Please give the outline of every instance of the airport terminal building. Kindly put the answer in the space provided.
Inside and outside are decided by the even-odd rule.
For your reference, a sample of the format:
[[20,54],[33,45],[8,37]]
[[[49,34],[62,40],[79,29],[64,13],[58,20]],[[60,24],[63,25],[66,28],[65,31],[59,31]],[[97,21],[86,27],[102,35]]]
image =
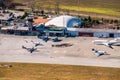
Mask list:
[[120,37],[120,30],[106,29],[98,29],[84,28],[67,28],[67,31],[68,35],[76,36],[80,36],[91,37],[107,37],[105,38],[110,37]]

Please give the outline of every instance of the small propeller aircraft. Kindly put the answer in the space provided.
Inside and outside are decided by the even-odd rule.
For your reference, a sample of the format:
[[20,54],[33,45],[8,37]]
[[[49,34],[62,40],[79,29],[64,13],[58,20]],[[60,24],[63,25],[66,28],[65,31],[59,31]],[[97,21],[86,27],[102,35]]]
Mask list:
[[31,40],[32,43],[35,44],[35,47],[39,46],[43,46],[44,45],[39,42],[35,42]]
[[60,42],[62,40],[58,39],[57,35],[53,40],[52,38],[53,42]]
[[25,41],[26,43],[30,43],[26,40]]
[[111,55],[109,54],[108,53],[104,51],[100,51],[93,48],[92,47],[92,51],[94,51],[97,56],[98,54],[98,57],[104,55]]
[[28,48],[24,46],[22,46],[22,48],[27,50],[28,52],[32,53],[38,49],[33,47],[32,48]]
[[46,42],[50,40],[51,39],[47,36],[38,36],[38,38],[39,38]]

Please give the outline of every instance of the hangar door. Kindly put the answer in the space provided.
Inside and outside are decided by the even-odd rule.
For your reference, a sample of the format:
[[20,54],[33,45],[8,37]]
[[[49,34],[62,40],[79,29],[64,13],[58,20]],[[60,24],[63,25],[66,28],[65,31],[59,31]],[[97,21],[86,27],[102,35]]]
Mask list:
[[91,37],[93,37],[93,33],[81,33],[80,31],[79,36]]
[[110,32],[109,37],[114,37],[114,35],[115,34],[111,33]]

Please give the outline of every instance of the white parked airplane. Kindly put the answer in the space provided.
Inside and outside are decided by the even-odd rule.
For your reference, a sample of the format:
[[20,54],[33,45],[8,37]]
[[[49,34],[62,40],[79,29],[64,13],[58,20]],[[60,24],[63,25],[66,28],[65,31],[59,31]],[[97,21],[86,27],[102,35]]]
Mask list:
[[93,40],[92,42],[99,45],[104,45],[112,49],[113,49],[112,45],[119,46],[120,46],[120,38],[116,38],[114,39],[109,41],[107,40]]
[[98,54],[98,57],[104,55],[111,55],[109,54],[108,53],[104,51],[100,51],[93,48],[92,51],[94,51],[97,56]]

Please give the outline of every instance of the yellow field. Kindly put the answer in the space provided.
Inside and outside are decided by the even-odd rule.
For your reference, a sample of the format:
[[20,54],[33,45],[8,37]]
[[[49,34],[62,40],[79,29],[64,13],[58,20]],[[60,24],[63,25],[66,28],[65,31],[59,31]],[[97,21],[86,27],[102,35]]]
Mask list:
[[[94,13],[107,15],[116,16],[120,16],[120,14],[119,10],[115,9],[111,9],[110,7],[110,9],[106,8],[102,8],[92,7],[88,7],[82,6],[78,8],[77,6],[66,6],[60,5],[60,7],[59,5],[60,9],[64,10],[77,11],[87,12]],[[49,8],[53,9],[56,8],[52,5],[45,5],[42,7],[46,8],[50,7]]]
[[[0,63],[0,65],[3,64],[3,66],[0,66],[0,80],[120,80],[120,68],[110,68],[94,67],[80,66],[76,66],[60,65],[54,65],[50,64],[52,65],[44,64],[34,64],[12,63]],[[11,64],[12,66],[13,67],[9,68],[5,66],[7,64]]]
[[116,16],[120,16],[120,12],[118,12],[115,10],[102,8],[98,8],[86,7],[80,7],[78,10],[78,7],[74,6],[60,6],[61,9],[66,9],[78,11],[79,9],[79,11],[90,12],[102,14],[104,14]]
[[[120,0],[108,0],[110,1],[106,0],[91,0],[93,1],[89,0],[79,0],[80,1],[79,6],[80,6],[79,10],[84,12],[88,12],[93,13],[102,14],[114,16],[120,16],[120,4],[119,6]],[[78,11],[78,0],[73,1],[75,0],[60,0],[59,3],[59,7],[62,9],[67,9],[71,10]],[[51,8],[53,9],[55,8],[56,0],[35,0],[34,6],[35,5],[37,7],[47,8]],[[14,2],[17,2],[22,3],[22,4],[27,2],[27,3],[31,1],[32,0],[14,0]]]

